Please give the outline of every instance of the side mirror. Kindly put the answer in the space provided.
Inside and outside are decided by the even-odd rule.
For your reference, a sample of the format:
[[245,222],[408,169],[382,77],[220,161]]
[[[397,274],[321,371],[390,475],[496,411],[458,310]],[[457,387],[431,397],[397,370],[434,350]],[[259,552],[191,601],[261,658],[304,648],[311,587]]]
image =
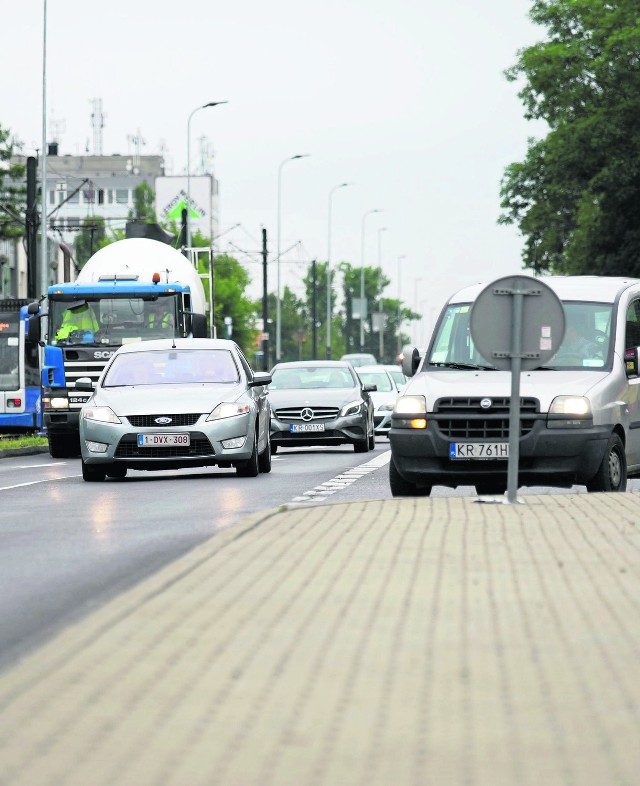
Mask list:
[[76,390],[92,392],[94,388],[92,380],[88,377],[81,377],[76,380],[75,388]]
[[640,347],[635,347],[633,348],[625,349],[624,356],[625,370],[627,378],[637,377],[639,374],[639,361]]
[[415,374],[420,364],[420,355],[418,349],[407,344],[403,349],[402,371],[406,377],[413,377]]
[[[39,343],[41,339],[41,320],[39,315],[34,315],[29,317],[27,331],[26,340],[31,343]],[[31,304],[27,307],[30,309],[32,305],[38,305],[36,304]]]
[[272,377],[270,373],[266,372],[255,372],[253,379],[248,382],[248,386],[251,387],[268,386],[272,381]]
[[27,313],[30,315],[35,315],[39,313],[40,307],[38,302],[31,302],[30,304],[29,302],[27,309]]
[[201,314],[192,313],[190,318],[191,324],[191,333],[194,338],[207,338],[209,335],[207,328],[207,323],[206,316]]
[[364,384],[362,389],[366,392],[376,392],[377,390],[377,385],[375,384]]

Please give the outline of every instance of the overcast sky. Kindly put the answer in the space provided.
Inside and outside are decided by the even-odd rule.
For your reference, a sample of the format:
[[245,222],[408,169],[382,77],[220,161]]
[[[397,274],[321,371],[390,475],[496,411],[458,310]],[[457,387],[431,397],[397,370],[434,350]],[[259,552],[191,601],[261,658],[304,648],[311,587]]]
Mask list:
[[[288,156],[308,153],[311,157],[289,162],[282,170],[281,248],[302,243],[282,260],[281,280],[298,290],[307,259],[327,259],[329,192],[345,180],[355,184],[333,193],[332,260],[361,264],[362,217],[367,210],[382,209],[365,220],[365,264],[381,264],[392,281],[386,295],[397,297],[399,268],[402,300],[425,315],[424,326],[414,325],[413,340],[421,340],[447,296],[463,285],[521,271],[521,240],[515,228],[498,226],[500,181],[506,164],[524,158],[527,138],[543,132],[524,120],[516,86],[506,82],[502,71],[514,64],[519,49],[545,37],[527,18],[531,0],[326,0],[314,4],[300,0],[191,0],[187,3],[116,0],[98,4],[84,0],[48,0],[47,99],[50,136],[57,130],[61,153],[82,154],[92,146],[91,99],[101,98],[105,115],[104,153],[131,153],[129,138],[139,132],[146,142],[142,154],[165,152],[170,174],[185,173],[188,117],[193,108],[209,101],[227,100],[230,104],[197,112],[191,123],[192,173],[197,165],[199,138],[206,135],[214,152],[214,168],[221,185],[221,231],[242,224],[219,240],[219,250],[235,251],[226,244],[257,252],[262,225],[268,229],[270,250],[276,249],[278,167]],[[42,118],[42,36],[43,0],[22,0],[2,7],[3,43],[0,52],[0,124],[11,129],[29,154],[40,147]],[[260,268],[235,252],[248,265],[259,292]],[[276,270],[270,270],[270,289],[275,290]]]

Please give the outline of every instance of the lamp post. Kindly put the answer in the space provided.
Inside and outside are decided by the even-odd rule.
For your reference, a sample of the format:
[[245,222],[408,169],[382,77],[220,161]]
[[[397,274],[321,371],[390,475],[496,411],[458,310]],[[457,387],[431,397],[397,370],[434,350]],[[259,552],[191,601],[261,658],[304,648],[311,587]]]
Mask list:
[[402,350],[401,323],[402,323],[401,316],[401,261],[407,257],[403,254],[398,256],[397,262],[398,278],[397,292],[398,304],[397,322],[398,324],[397,328],[398,332],[397,347],[398,356]]
[[363,214],[361,226],[361,264],[360,287],[360,353],[364,352],[364,281],[365,234],[365,223],[368,216],[373,214],[383,212],[382,209],[372,209]]
[[209,102],[203,105],[197,107],[189,114],[187,126],[187,209],[186,232],[186,243],[187,247],[191,247],[190,211],[191,213],[190,194],[190,184],[191,174],[190,163],[191,159],[190,150],[190,143],[191,135],[190,131],[191,123],[194,114],[202,109],[228,103],[228,101],[218,101],[216,102]]
[[[384,317],[382,295],[382,291],[381,289],[379,304],[379,315],[380,313],[379,322],[379,359],[382,363],[384,354]],[[381,239],[382,233],[387,231],[387,227],[378,228],[378,268],[382,271],[382,257],[381,248],[382,250]]]
[[278,167],[277,188],[277,281],[276,304],[276,363],[280,362],[281,358],[281,278],[280,274],[281,238],[281,176],[283,167],[288,162],[310,156],[310,154],[297,154],[283,160]]
[[47,0],[43,0],[43,51],[42,74],[42,148],[41,171],[41,269],[40,273],[41,285],[41,294],[46,295],[48,288],[48,262],[47,239],[47,157],[48,150],[46,126],[47,122],[46,111],[47,83],[46,75],[47,55]]
[[[425,279],[422,277],[416,277],[414,283],[414,294],[415,292],[414,301],[414,310],[418,313],[418,306],[419,284]],[[420,323],[416,329],[414,343],[419,346],[419,337]],[[422,314],[420,314],[420,322],[422,318]]]
[[327,304],[326,313],[327,311],[326,322],[327,326],[326,331],[326,359],[331,360],[331,331],[332,309],[332,282],[331,259],[332,204],[333,193],[337,190],[354,184],[344,182],[333,187],[329,192],[328,207],[328,235],[327,268],[326,273],[327,283],[326,288]]

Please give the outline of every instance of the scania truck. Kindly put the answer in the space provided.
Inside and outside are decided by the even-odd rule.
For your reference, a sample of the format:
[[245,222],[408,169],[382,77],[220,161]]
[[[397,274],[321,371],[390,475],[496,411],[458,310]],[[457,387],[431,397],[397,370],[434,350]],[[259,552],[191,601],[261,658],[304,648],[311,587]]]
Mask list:
[[123,344],[164,337],[207,337],[205,294],[201,278],[195,266],[177,250],[161,242],[145,238],[130,238],[118,241],[100,250],[87,261],[74,282],[53,285],[48,290],[46,303],[30,303],[29,340],[43,346],[41,375],[43,424],[46,430],[51,456],[58,458],[79,455],[79,412],[90,393],[75,391],[75,381],[81,377],[89,377],[95,383],[112,354]]

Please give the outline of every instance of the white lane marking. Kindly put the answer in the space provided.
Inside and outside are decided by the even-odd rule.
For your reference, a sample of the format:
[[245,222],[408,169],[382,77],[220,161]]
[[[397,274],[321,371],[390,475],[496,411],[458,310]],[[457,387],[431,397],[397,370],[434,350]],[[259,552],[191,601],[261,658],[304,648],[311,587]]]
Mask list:
[[50,462],[48,463],[19,466],[12,469],[26,469],[57,466],[62,466],[66,465],[66,462]]
[[389,463],[391,456],[391,451],[387,450],[366,463],[356,466],[315,487],[292,499],[291,502],[312,502],[324,499],[338,491],[351,485],[359,479],[365,476]]
[[41,483],[54,481],[77,477],[81,477],[81,473],[76,475],[59,477],[54,478],[50,478],[17,484],[5,487],[0,487],[0,491],[9,490],[17,488],[29,486],[34,485]]

